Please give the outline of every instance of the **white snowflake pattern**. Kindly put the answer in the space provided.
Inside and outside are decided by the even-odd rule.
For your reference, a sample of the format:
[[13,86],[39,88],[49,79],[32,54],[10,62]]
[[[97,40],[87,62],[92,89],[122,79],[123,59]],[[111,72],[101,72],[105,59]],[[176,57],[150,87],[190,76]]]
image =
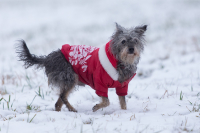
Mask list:
[[81,67],[83,70],[84,73],[86,71],[88,66],[87,67],[87,62],[86,62],[91,56],[90,54],[95,50],[99,48],[91,46],[79,45],[74,45],[76,46],[71,46],[70,52],[71,51],[69,54],[69,61],[71,64],[72,65],[77,65],[78,62],[82,67]]

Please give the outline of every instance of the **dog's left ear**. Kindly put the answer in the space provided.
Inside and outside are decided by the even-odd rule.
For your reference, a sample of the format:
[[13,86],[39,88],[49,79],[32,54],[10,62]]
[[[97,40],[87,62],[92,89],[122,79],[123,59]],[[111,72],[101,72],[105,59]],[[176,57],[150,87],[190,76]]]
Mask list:
[[140,35],[143,35],[146,30],[147,30],[147,25],[142,25],[144,26],[139,26],[135,27],[134,31]]
[[123,33],[124,28],[117,23],[116,24],[116,32],[119,33]]

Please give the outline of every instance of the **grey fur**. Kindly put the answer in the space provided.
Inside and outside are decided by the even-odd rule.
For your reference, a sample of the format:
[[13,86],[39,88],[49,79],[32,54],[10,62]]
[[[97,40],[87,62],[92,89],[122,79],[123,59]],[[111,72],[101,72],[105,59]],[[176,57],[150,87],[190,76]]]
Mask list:
[[[60,49],[52,52],[46,56],[37,56],[30,53],[28,48],[24,40],[21,40],[16,46],[16,53],[18,53],[19,61],[23,61],[26,69],[34,65],[38,68],[36,69],[45,68],[45,72],[48,78],[49,85],[55,86],[60,89],[60,95],[58,100],[55,105],[55,110],[60,111],[63,104],[65,104],[69,111],[73,111],[76,112],[76,110],[72,107],[67,99],[73,88],[77,85],[83,86],[85,85],[78,80],[78,76],[74,71],[71,65],[65,58]],[[137,69],[137,64],[139,63],[140,55],[144,48],[144,33],[148,27],[146,25],[128,29],[126,29],[116,23],[116,32],[112,35],[110,49],[112,53],[116,58],[118,60],[117,65],[117,71],[119,75],[118,81],[122,83],[133,76]],[[101,108],[105,107],[109,105],[109,99],[105,97],[102,97],[102,103],[98,104],[93,107],[93,112]],[[125,97],[119,97],[120,103],[122,109],[126,109]]]
[[[52,85],[59,88],[66,89],[73,87],[75,83],[75,73],[72,68],[71,64],[68,62],[67,61],[64,56],[59,49],[50,53],[49,55],[45,56],[38,56],[31,54],[30,53],[24,40],[22,40],[17,44],[16,51],[18,53],[19,61],[24,61],[24,65],[26,69],[34,65],[36,65],[36,69],[45,67],[45,72],[48,78],[48,81],[49,85]],[[61,91],[62,93],[62,90]]]
[[[138,26],[134,28],[126,29],[118,24],[116,22],[116,32],[112,35],[111,40],[112,40],[111,43],[110,47],[111,51],[118,61],[117,66],[117,70],[119,74],[119,79],[118,79],[121,83],[132,77],[135,72],[136,74],[137,66],[138,62],[139,64],[140,55],[143,51],[145,42],[144,37],[144,32],[146,31],[147,27],[147,25],[142,26]],[[139,55],[135,60],[133,63],[128,63],[123,60],[122,60],[120,55],[121,51],[125,49],[126,48],[134,48],[139,51]],[[125,41],[125,44],[122,43],[122,41]],[[128,52],[127,54],[129,54]]]
[[20,40],[18,44],[17,44],[15,48],[19,58],[19,61],[24,61],[24,66],[26,69],[34,65],[36,65],[37,68],[41,68],[44,67],[44,63],[46,56],[37,56],[30,53],[28,48],[24,40]]

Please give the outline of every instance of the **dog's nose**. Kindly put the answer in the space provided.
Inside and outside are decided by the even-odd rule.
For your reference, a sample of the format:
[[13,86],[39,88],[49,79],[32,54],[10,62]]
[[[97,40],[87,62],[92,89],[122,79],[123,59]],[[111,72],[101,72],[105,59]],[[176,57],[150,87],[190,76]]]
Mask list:
[[134,48],[129,48],[129,54],[133,54],[134,50]]

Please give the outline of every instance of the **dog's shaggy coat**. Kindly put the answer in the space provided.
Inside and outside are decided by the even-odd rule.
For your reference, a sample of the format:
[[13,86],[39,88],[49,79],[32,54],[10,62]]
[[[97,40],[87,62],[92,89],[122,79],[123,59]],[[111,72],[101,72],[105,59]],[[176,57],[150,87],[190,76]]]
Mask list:
[[[45,72],[48,78],[48,84],[60,88],[60,95],[55,105],[55,110],[60,111],[63,104],[65,104],[67,108],[71,111],[78,112],[70,104],[68,100],[68,96],[76,85],[84,86],[84,84],[78,80],[78,75],[74,71],[70,63],[66,59],[62,53],[60,49],[53,52],[46,56],[37,56],[30,53],[25,41],[21,40],[16,47],[16,51],[18,54],[20,61],[23,61],[25,68],[29,68],[29,67],[34,65],[38,68],[45,68]],[[110,45],[110,49],[117,61],[117,67],[116,69],[119,76],[118,81],[123,84],[127,80],[131,78],[136,73],[137,67],[138,62],[139,64],[140,55],[144,48],[144,33],[148,27],[146,25],[133,28],[129,29],[126,29],[116,23],[116,30],[111,39]],[[93,112],[101,108],[105,107],[109,105],[109,99],[106,97],[102,97],[102,102],[98,104],[93,107]],[[125,96],[119,96],[120,105],[122,109],[126,109]]]

